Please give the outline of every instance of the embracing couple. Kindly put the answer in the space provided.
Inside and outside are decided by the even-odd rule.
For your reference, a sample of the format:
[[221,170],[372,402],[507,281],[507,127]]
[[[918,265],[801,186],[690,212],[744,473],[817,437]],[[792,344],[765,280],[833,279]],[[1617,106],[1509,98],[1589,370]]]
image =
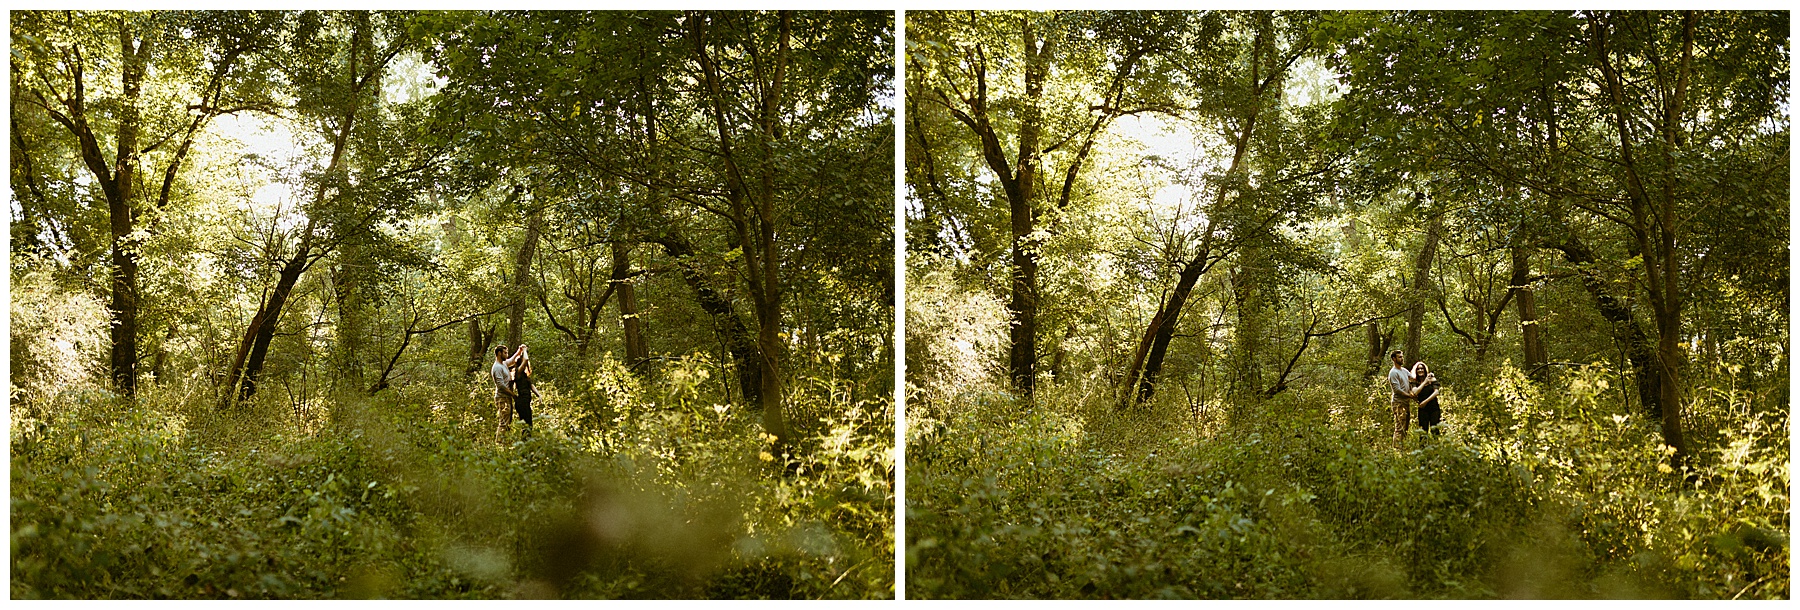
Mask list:
[[1388,374],[1388,381],[1392,388],[1391,404],[1394,416],[1394,438],[1397,443],[1403,440],[1408,430],[1411,410],[1409,400],[1419,402],[1418,414],[1420,427],[1435,434],[1441,418],[1438,381],[1422,360],[1409,369],[1405,365],[1405,353],[1401,350],[1394,350],[1390,355],[1392,366]]
[[530,403],[535,391],[532,385],[531,363],[526,344],[521,344],[512,356],[508,358],[508,348],[504,345],[495,346],[495,362],[491,369],[491,374],[496,385],[495,396],[498,423],[497,440],[504,440],[515,410],[526,425],[528,435],[532,421]]

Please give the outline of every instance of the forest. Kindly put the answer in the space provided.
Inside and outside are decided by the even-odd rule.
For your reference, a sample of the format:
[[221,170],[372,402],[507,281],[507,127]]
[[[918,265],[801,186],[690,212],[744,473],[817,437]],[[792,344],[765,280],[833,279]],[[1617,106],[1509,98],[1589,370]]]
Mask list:
[[[906,598],[1647,598],[1786,599],[1789,594],[1789,13],[1779,12],[907,11],[904,43]],[[1416,403],[1389,380],[1398,367],[1428,364],[1436,398]],[[1419,422],[1429,402],[1442,422]]]
[[894,25],[892,12],[11,11],[10,18],[10,597],[20,598],[891,598],[894,591]]

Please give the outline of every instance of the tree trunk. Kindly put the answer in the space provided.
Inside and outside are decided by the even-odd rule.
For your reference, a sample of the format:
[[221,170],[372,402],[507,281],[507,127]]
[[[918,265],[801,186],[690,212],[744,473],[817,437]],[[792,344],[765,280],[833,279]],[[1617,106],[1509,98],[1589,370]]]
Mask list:
[[745,404],[761,404],[761,375],[760,356],[754,339],[737,313],[730,300],[714,288],[693,259],[695,249],[685,236],[672,229],[647,240],[662,246],[667,254],[677,261],[677,267],[683,280],[694,290],[697,304],[709,315],[716,335],[729,352],[739,379],[739,389]]
[[[1220,225],[1209,218],[1206,231],[1196,254],[1185,263],[1178,277],[1177,286],[1155,315],[1141,338],[1130,367],[1124,377],[1128,388],[1135,384],[1136,390],[1122,393],[1121,409],[1135,402],[1144,402],[1153,397],[1156,382],[1177,322],[1192,289],[1198,279],[1211,265],[1207,259],[1213,255],[1213,241]],[[1252,99],[1235,137],[1233,157],[1224,174],[1227,178],[1237,177],[1249,150],[1261,113],[1263,96],[1280,81],[1285,70],[1279,69],[1263,75],[1263,64],[1254,58],[1264,51],[1267,43],[1267,31],[1259,27],[1254,41],[1248,82]],[[1213,196],[1214,207],[1225,206],[1229,185],[1222,181]]]
[[1381,329],[1379,320],[1377,320],[1369,322],[1365,325],[1366,329],[1368,348],[1365,360],[1365,376],[1378,376],[1383,374],[1383,370],[1389,361],[1387,353],[1393,339],[1393,330],[1390,329],[1384,333]]
[[1203,253],[1186,263],[1179,275],[1176,287],[1162,305],[1147,327],[1125,378],[1128,390],[1122,397],[1121,408],[1150,400],[1154,394],[1156,384],[1168,345],[1172,339],[1176,325],[1193,287],[1206,268],[1204,261],[1206,257]]
[[1530,250],[1521,246],[1516,246],[1511,249],[1512,274],[1509,283],[1510,288],[1515,291],[1517,315],[1520,321],[1524,367],[1533,378],[1542,381],[1545,376],[1544,364],[1547,360],[1547,353],[1541,338],[1533,290],[1529,287],[1530,269],[1529,264]]
[[1404,349],[1406,357],[1413,362],[1423,360],[1422,347],[1422,323],[1427,294],[1427,287],[1430,282],[1430,269],[1434,260],[1442,227],[1442,212],[1433,212],[1427,224],[1425,240],[1415,261],[1415,274],[1409,288],[1408,300],[1411,304],[1407,317],[1407,331]]
[[494,332],[491,328],[484,332],[479,317],[473,317],[468,321],[469,357],[469,365],[465,373],[473,373],[482,369],[489,357],[489,344],[492,340]]
[[[227,407],[235,401],[247,400],[254,395],[270,344],[279,322],[281,313],[298,279],[308,266],[310,244],[304,242],[299,250],[283,265],[275,288],[252,319],[242,339],[226,384],[227,391],[221,398],[221,407]],[[306,229],[309,235],[313,228],[310,223]]]
[[1661,378],[1655,366],[1655,352],[1647,335],[1635,319],[1627,302],[1613,295],[1608,288],[1605,280],[1594,267],[1597,259],[1582,240],[1564,231],[1565,239],[1551,245],[1562,253],[1565,260],[1577,269],[1584,289],[1595,298],[1597,311],[1611,323],[1613,336],[1625,347],[1639,397],[1645,413],[1653,418],[1661,419]]
[[611,281],[615,284],[619,297],[618,307],[623,329],[623,336],[627,365],[635,372],[642,375],[649,355],[642,335],[641,324],[634,286],[628,276],[630,269],[629,254],[631,247],[615,241],[611,244],[612,258],[612,266]]
[[[1008,372],[1013,386],[1029,399],[1035,393],[1036,337],[1038,301],[1037,280],[1040,245],[1032,240],[1036,227],[1036,212],[1033,206],[1036,193],[1039,146],[1042,117],[1041,100],[1053,46],[1046,40],[1041,46],[1028,17],[1021,28],[1021,40],[1026,59],[1024,79],[1026,101],[1018,131],[1018,150],[1016,174],[1003,178],[1003,189],[1007,197],[1011,232],[1011,294],[1007,308],[1011,323],[1009,330]],[[993,153],[1002,159],[998,168],[990,158],[990,168],[999,173],[1005,170],[1004,156],[996,140]]]
[[136,223],[133,201],[137,195],[138,141],[141,117],[139,106],[142,79],[145,73],[152,46],[148,39],[134,45],[134,31],[123,16],[120,21],[119,39],[122,64],[121,82],[123,103],[119,111],[116,152],[109,179],[94,138],[81,108],[73,109],[84,137],[83,146],[88,165],[100,179],[107,200],[111,238],[111,283],[108,310],[113,322],[110,328],[110,370],[113,383],[122,395],[134,398],[136,389],[138,289],[138,254],[132,236]]
[[356,267],[362,263],[359,256],[361,249],[353,245],[348,245],[340,251],[338,268],[332,270],[331,280],[337,303],[337,320],[335,336],[334,356],[342,380],[355,388],[363,387],[362,353],[366,336],[363,293],[361,282],[364,278],[356,272]]
[[1232,391],[1239,400],[1233,402],[1235,407],[1254,402],[1255,397],[1264,389],[1258,359],[1262,348],[1264,302],[1255,267],[1258,263],[1255,248],[1246,250],[1240,258],[1240,266],[1229,275],[1233,290],[1234,307],[1238,319],[1233,334],[1234,343],[1229,365],[1232,371]]
[[527,227],[524,241],[516,254],[512,290],[510,296],[511,305],[509,310],[506,343],[512,350],[522,342],[522,327],[526,292],[530,290],[530,271],[542,230],[543,220],[543,210],[533,201],[534,208],[528,214]]
[[[760,93],[753,112],[755,131],[747,151],[739,148],[733,123],[725,115],[726,97],[718,65],[713,61],[707,47],[707,18],[690,12],[688,34],[703,73],[719,147],[718,154],[727,186],[724,194],[735,238],[745,267],[745,277],[759,326],[757,340],[760,369],[760,400],[765,430],[776,438],[777,447],[785,447],[791,441],[783,409],[781,354],[781,309],[783,289],[780,280],[780,253],[776,239],[776,142],[783,137],[779,124],[792,32],[792,13],[782,10],[775,56],[764,81],[762,69],[757,71],[759,91],[733,93]],[[755,160],[748,172],[738,160],[741,154]]]
[[[1655,363],[1664,443],[1674,449],[1673,461],[1677,467],[1685,466],[1689,452],[1681,426],[1680,373],[1683,357],[1680,342],[1682,299],[1680,284],[1681,265],[1675,237],[1677,196],[1674,152],[1687,142],[1681,125],[1691,64],[1697,16],[1692,12],[1683,12],[1681,39],[1682,49],[1679,63],[1672,66],[1657,65],[1654,99],[1645,100],[1624,91],[1623,79],[1612,59],[1609,44],[1611,23],[1589,12],[1588,41],[1611,103],[1610,112],[1631,216],[1624,224],[1630,229],[1642,266],[1646,289],[1658,335]],[[1637,113],[1626,104],[1648,102],[1658,116],[1649,128],[1659,137],[1638,141],[1631,118]],[[1652,191],[1636,161],[1636,147],[1647,146],[1662,157],[1650,167],[1660,166],[1660,189]],[[1669,69],[1674,69],[1676,81],[1671,88],[1665,80]],[[1644,48],[1655,54],[1655,40]]]
[[[241,342],[232,368],[227,375],[226,391],[221,397],[221,407],[227,407],[237,400],[246,400],[253,396],[274,333],[279,323],[281,313],[299,277],[316,261],[314,251],[320,215],[316,211],[335,189],[330,185],[342,170],[352,131],[360,112],[364,91],[378,81],[377,77],[394,53],[390,53],[380,60],[365,64],[367,49],[362,49],[357,41],[366,40],[368,14],[362,14],[353,34],[349,52],[348,101],[343,114],[333,127],[331,154],[317,184],[295,254],[283,265],[274,291],[252,319]],[[325,246],[318,256],[324,256],[331,246]]]

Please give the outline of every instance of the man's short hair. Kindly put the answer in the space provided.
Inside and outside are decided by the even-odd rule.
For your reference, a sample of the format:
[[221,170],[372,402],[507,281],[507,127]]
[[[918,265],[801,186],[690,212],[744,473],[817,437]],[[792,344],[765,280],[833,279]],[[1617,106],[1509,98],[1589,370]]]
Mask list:
[[1400,356],[1404,351],[1401,350],[1394,350],[1389,353],[1389,357],[1391,358]]
[[507,349],[505,345],[497,345],[494,349],[494,353],[496,356],[505,357]]

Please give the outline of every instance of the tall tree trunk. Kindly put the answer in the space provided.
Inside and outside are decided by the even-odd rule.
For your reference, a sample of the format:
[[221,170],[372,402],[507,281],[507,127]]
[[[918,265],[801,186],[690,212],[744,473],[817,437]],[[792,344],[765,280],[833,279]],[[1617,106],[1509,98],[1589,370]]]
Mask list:
[[623,339],[628,367],[642,375],[649,356],[642,333],[642,327],[633,283],[629,278],[630,267],[629,254],[631,246],[616,241],[611,244],[612,259],[611,280],[614,284],[619,295],[619,313],[623,329]]
[[[776,142],[784,137],[779,125],[792,32],[792,12],[781,11],[776,52],[771,67],[755,70],[760,97],[753,109],[754,131],[748,151],[739,148],[734,125],[725,115],[726,98],[718,65],[713,61],[707,47],[708,18],[690,12],[688,34],[704,77],[726,182],[725,197],[734,234],[742,255],[746,279],[758,324],[757,344],[760,367],[760,399],[765,430],[777,439],[777,446],[785,446],[791,441],[783,408],[781,319],[782,287],[780,280],[780,254],[776,238]],[[747,172],[738,157],[744,154],[755,161]]]
[[[1680,383],[1683,354],[1680,343],[1682,301],[1679,252],[1676,246],[1676,182],[1673,151],[1686,145],[1681,123],[1692,57],[1697,16],[1692,12],[1683,12],[1680,63],[1672,67],[1676,72],[1676,82],[1669,88],[1664,68],[1657,69],[1656,99],[1648,100],[1660,116],[1651,127],[1661,142],[1640,142],[1635,135],[1627,100],[1642,101],[1624,92],[1623,78],[1614,65],[1609,47],[1611,19],[1602,19],[1589,12],[1589,43],[1611,103],[1610,110],[1630,213],[1626,226],[1630,229],[1641,260],[1646,290],[1658,334],[1655,367],[1658,379],[1663,441],[1674,450],[1673,460],[1677,467],[1685,466],[1689,453],[1681,423]],[[1647,146],[1660,153],[1661,176],[1659,193],[1651,190],[1636,161],[1636,147]],[[1654,40],[1647,52],[1656,53]]]
[[[1143,334],[1124,378],[1128,388],[1135,387],[1135,391],[1125,391],[1121,397],[1121,408],[1150,400],[1177,323],[1194,284],[1215,262],[1208,260],[1214,255],[1213,242],[1219,230],[1219,223],[1209,220],[1198,250],[1184,265],[1178,276],[1176,288],[1158,310]],[[1263,107],[1265,95],[1282,81],[1286,67],[1264,66],[1265,53],[1269,52],[1268,23],[1266,19],[1258,27],[1252,47],[1248,84],[1251,92],[1251,100],[1235,135],[1233,156],[1224,176],[1231,179],[1238,176],[1251,146]],[[1230,184],[1222,180],[1212,198],[1216,209],[1226,205]]]
[[337,320],[333,351],[341,379],[352,388],[363,388],[362,354],[367,332],[365,325],[366,320],[362,281],[366,278],[356,270],[364,261],[360,260],[361,248],[354,245],[347,245],[340,251],[338,268],[332,270],[331,280],[337,303]]
[[1252,402],[1264,388],[1258,359],[1262,350],[1264,302],[1256,266],[1260,262],[1253,248],[1246,250],[1238,268],[1230,273],[1237,324],[1233,334],[1233,348],[1231,353],[1232,391],[1239,400],[1233,402],[1235,408]]
[[513,349],[522,342],[523,315],[526,304],[526,293],[531,289],[530,271],[542,230],[543,220],[543,209],[533,201],[533,208],[528,215],[525,238],[516,254],[508,318],[506,345]]
[[120,17],[120,52],[124,61],[121,79],[124,102],[118,123],[116,161],[111,188],[107,194],[111,234],[112,283],[108,308],[114,320],[111,330],[112,345],[110,361],[114,384],[124,396],[135,396],[136,385],[138,290],[138,255],[132,239],[136,219],[132,204],[137,194],[138,139],[141,117],[139,105],[142,79],[145,73],[152,46],[148,38],[134,45],[134,32],[124,17]]
[[[1012,384],[1026,397],[1034,396],[1036,375],[1036,338],[1038,299],[1039,244],[1031,241],[1037,225],[1034,207],[1042,116],[1041,100],[1053,46],[1049,40],[1040,45],[1030,19],[1026,18],[1021,29],[1021,40],[1026,59],[1024,79],[1026,101],[1018,131],[1017,173],[1002,180],[1008,202],[1011,233],[1011,294],[1007,306],[1010,321],[1009,334],[1008,371]],[[1004,157],[996,140],[993,153],[999,155],[1004,168]]]
[[226,392],[221,396],[221,408],[228,407],[236,400],[246,400],[253,396],[274,333],[279,324],[282,311],[299,277],[326,251],[315,254],[319,215],[316,211],[336,189],[331,185],[343,170],[344,158],[362,103],[364,93],[377,79],[388,61],[399,51],[399,47],[392,48],[383,58],[367,57],[373,51],[363,46],[369,38],[369,13],[359,14],[350,45],[347,83],[348,103],[340,120],[333,126],[331,155],[320,177],[307,212],[307,220],[295,253],[282,267],[276,287],[251,321],[241,342],[233,365],[227,376]]
[[1530,287],[1530,250],[1522,246],[1514,246],[1511,250],[1511,277],[1509,281],[1509,288],[1515,291],[1517,317],[1520,321],[1523,358],[1525,368],[1533,378],[1543,380],[1545,372],[1544,365],[1547,361],[1547,353],[1541,337],[1533,291]]
[[1433,212],[1427,224],[1425,238],[1415,262],[1413,281],[1408,285],[1410,306],[1407,316],[1407,331],[1404,349],[1407,358],[1415,362],[1423,359],[1422,348],[1422,323],[1430,278],[1430,269],[1434,261],[1442,227],[1442,212]]

